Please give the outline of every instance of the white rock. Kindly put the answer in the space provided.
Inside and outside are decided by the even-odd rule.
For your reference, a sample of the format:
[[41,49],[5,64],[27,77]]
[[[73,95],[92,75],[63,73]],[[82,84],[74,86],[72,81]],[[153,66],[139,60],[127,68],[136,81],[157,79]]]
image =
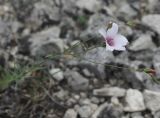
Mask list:
[[98,107],[97,104],[90,104],[90,106],[92,110],[92,114],[96,111]]
[[131,89],[127,90],[127,91],[125,99],[126,105],[124,108],[124,111],[133,112],[137,111],[141,111],[145,110],[144,99],[142,93],[139,91],[134,89]]
[[80,99],[79,102],[80,105],[87,105],[91,104],[91,103],[90,99],[86,98],[84,99]]
[[112,97],[111,99],[111,103],[114,105],[120,105],[120,103],[117,97]]
[[107,118],[121,118],[122,116],[123,109],[121,105],[116,105],[105,103],[99,106],[99,107],[92,116],[91,118],[98,118],[102,117]]
[[156,4],[157,6],[158,0],[149,0],[146,2],[148,2],[147,6],[151,13],[153,13],[155,9]]
[[[87,52],[84,56],[83,60],[81,62],[82,65],[86,67],[88,67],[88,68],[90,72],[94,72],[95,76],[99,78],[104,79],[106,76],[105,67],[105,63],[108,63],[113,61],[114,59],[113,53],[111,52],[107,52],[106,54],[106,48],[100,47],[96,47],[98,48],[95,48],[91,50],[87,51]],[[95,64],[98,63],[101,62],[101,64]]]
[[78,112],[81,117],[82,118],[90,118],[93,113],[97,108],[97,105],[87,105],[80,107],[78,110]]
[[149,27],[155,31],[160,35],[160,24],[159,23],[160,19],[160,15],[158,14],[151,14],[153,15],[149,15],[143,16],[142,21],[143,24]]
[[91,100],[92,103],[99,104],[100,100],[96,97],[92,97]]
[[64,45],[63,40],[59,38],[60,30],[60,28],[56,27],[52,27],[47,29],[32,35],[30,39],[29,40],[30,44],[31,43],[30,47],[31,53],[31,55],[35,55],[33,56],[37,55],[40,56],[38,55],[43,55],[43,56],[48,54],[54,51],[54,53],[63,52]]
[[68,109],[65,114],[63,118],[77,118],[77,112],[73,109]]
[[128,115],[124,116],[121,117],[123,118],[130,118],[130,116]]
[[156,112],[156,111],[160,110],[160,92],[151,91],[149,90],[145,90],[143,94],[144,96],[144,100],[147,108],[151,110],[152,112]]
[[126,90],[122,88],[114,87],[107,88],[106,86],[106,88],[96,89],[93,91],[93,94],[99,96],[105,96],[103,97],[108,96],[121,97],[125,96]]
[[68,98],[69,95],[67,94],[69,94],[67,90],[63,90],[63,89],[59,91],[54,93],[54,96],[60,100],[64,100],[63,101]]
[[99,107],[94,113],[91,118],[98,118],[98,116],[103,110],[105,108],[109,105],[108,104],[107,102],[105,103],[100,106]]
[[98,0],[86,0],[88,1],[84,0],[77,0],[76,5],[78,7],[83,9],[87,9],[88,11],[93,12],[97,11],[100,7],[101,6],[101,2]]
[[61,21],[60,20],[60,14],[59,7],[57,7],[54,5],[52,4],[54,4],[53,1],[47,1],[49,2],[43,1],[45,2],[39,1],[38,1],[32,6],[34,6],[32,12],[31,11],[29,19],[26,19],[30,22],[32,22],[28,25],[32,25],[33,28],[36,29],[40,27],[47,19],[46,17],[47,15],[49,19],[55,22]]
[[65,76],[67,79],[69,87],[70,85],[72,89],[78,91],[83,90],[87,90],[89,85],[89,80],[88,79],[84,77],[76,71],[67,71],[65,72]]
[[160,111],[159,111],[154,114],[154,118],[160,118]]
[[141,114],[141,112],[135,112],[131,114],[131,118],[144,118]]
[[58,68],[54,68],[49,71],[50,73],[53,77],[55,79],[58,81],[60,81],[64,79],[64,76],[62,70]]
[[74,99],[72,98],[69,98],[66,102],[67,106],[72,106],[78,102]]
[[129,4],[125,3],[124,5],[123,3],[119,9],[118,8],[117,15],[124,16],[124,18],[128,20],[132,18],[137,15],[137,13],[134,9],[133,10]]
[[90,77],[91,75],[91,74],[87,68],[86,68],[82,70],[83,74],[87,77]]
[[153,42],[151,37],[152,36],[148,34],[144,34],[142,35],[130,45],[129,49],[134,50],[132,51],[137,51],[141,50],[148,49],[156,48],[156,46]]

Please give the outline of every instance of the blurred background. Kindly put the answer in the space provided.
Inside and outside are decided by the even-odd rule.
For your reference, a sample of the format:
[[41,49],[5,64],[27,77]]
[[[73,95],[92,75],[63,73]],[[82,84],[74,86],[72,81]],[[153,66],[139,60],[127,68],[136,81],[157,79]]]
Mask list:
[[[0,118],[160,118],[160,86],[159,82],[160,72],[160,0],[0,0]],[[103,39],[98,32],[99,28],[106,27],[110,21],[119,24],[119,33],[127,37],[130,43],[126,46],[127,50],[123,52],[119,51],[110,52],[105,50],[105,45]],[[154,77],[149,74],[134,70],[148,68],[155,70],[156,74]],[[73,56],[68,54],[73,54]]]

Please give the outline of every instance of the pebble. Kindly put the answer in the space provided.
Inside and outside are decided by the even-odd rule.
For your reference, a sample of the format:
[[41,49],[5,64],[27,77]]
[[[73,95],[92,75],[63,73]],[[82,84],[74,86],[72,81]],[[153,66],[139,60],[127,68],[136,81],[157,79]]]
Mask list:
[[126,90],[122,88],[114,87],[106,88],[108,87],[104,88],[98,89],[93,90],[93,95],[106,97],[109,96],[121,97],[125,96]]
[[68,109],[65,113],[65,114],[63,118],[77,118],[77,112],[73,109]]
[[153,112],[155,112],[159,110],[160,110],[160,103],[159,105],[160,101],[160,92],[151,91],[149,90],[145,90],[143,94],[144,96],[144,100],[147,108]]
[[139,111],[143,111],[147,108],[145,108],[144,100],[143,96],[141,92],[135,89],[130,89],[128,90],[127,90],[125,98],[126,106],[124,107],[124,111],[133,112]]

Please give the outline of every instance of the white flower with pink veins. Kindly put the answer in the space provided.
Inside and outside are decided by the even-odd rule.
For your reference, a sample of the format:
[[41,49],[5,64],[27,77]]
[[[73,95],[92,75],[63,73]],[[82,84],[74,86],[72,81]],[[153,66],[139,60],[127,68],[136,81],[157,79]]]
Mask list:
[[118,33],[118,25],[115,23],[111,23],[110,25],[112,26],[107,29],[107,30],[103,28],[99,30],[99,33],[104,37],[106,44],[106,50],[112,51],[115,50],[125,51],[126,50],[125,46],[128,44],[128,40],[123,35],[119,34]]

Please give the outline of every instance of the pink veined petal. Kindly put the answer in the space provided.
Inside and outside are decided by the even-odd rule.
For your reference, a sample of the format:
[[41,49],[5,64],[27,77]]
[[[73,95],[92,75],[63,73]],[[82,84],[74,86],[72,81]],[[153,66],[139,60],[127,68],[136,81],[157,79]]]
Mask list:
[[98,31],[104,38],[105,39],[106,39],[107,33],[105,29],[103,28],[99,29]]
[[116,23],[112,23],[112,27],[107,30],[107,37],[115,37],[118,32],[118,25]]
[[114,47],[113,46],[109,46],[106,42],[106,50],[109,51],[113,51],[114,49]]
[[121,47],[124,46],[128,44],[128,40],[126,39],[127,38],[122,35],[118,34],[114,37],[115,46],[117,47]]

